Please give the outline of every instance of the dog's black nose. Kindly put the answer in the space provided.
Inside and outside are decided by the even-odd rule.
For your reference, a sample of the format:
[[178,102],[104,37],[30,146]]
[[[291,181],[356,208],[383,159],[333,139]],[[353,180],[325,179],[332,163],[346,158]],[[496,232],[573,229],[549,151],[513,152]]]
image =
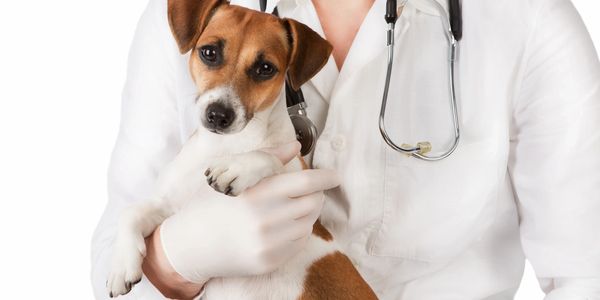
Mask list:
[[235,113],[232,108],[226,106],[222,104],[217,102],[218,103],[213,103],[208,106],[206,110],[206,118],[208,127],[211,129],[223,130],[229,127],[232,123],[235,117]]

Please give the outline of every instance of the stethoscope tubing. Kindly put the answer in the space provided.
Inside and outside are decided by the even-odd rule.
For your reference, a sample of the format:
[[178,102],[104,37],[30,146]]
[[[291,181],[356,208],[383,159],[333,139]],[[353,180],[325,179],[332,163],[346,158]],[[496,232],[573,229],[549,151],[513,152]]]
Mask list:
[[406,154],[425,161],[438,161],[447,158],[457,149],[460,139],[460,134],[459,115],[457,101],[456,68],[457,54],[459,50],[459,43],[455,37],[447,15],[443,7],[437,1],[433,0],[442,17],[441,17],[448,44],[449,58],[449,89],[450,103],[454,133],[454,138],[451,147],[444,152],[435,156],[425,155],[432,148],[428,142],[421,142],[414,146],[397,145],[389,136],[386,129],[385,122],[386,110],[393,67],[395,22],[388,23],[387,36],[387,42],[388,54],[386,76],[379,119],[379,130],[385,142],[395,151]]

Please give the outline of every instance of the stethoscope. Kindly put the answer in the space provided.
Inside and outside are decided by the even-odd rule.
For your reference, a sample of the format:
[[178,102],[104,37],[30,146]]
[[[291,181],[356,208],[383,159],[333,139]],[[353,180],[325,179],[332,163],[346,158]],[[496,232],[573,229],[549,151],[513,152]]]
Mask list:
[[[394,30],[396,21],[398,17],[397,0],[387,0],[385,20],[388,25],[387,36],[388,59],[386,77],[379,119],[379,126],[380,132],[385,142],[393,149],[398,152],[406,154],[425,161],[438,161],[448,157],[456,150],[460,139],[460,129],[456,95],[455,64],[457,57],[459,41],[462,37],[462,21],[461,10],[459,0],[449,0],[449,5],[450,17],[448,17],[443,7],[436,0],[431,0],[441,15],[445,33],[449,49],[449,86],[450,102],[454,132],[454,139],[451,147],[444,152],[434,156],[425,155],[432,150],[432,145],[429,141],[418,142],[415,147],[407,144],[398,145],[390,138],[386,130],[385,123],[385,119],[389,88],[390,84],[393,64],[394,40]],[[409,1],[405,0],[404,4]],[[399,8],[403,9],[404,5]]]
[[[388,55],[386,77],[379,118],[379,128],[384,141],[394,150],[425,161],[438,161],[448,157],[457,149],[460,138],[460,128],[457,104],[456,67],[457,54],[462,34],[462,14],[459,0],[448,0],[449,6],[449,17],[441,4],[434,0],[429,0],[436,8],[442,17],[442,22],[449,49],[449,94],[454,134],[452,146],[444,152],[433,156],[425,155],[433,150],[431,143],[427,141],[419,142],[414,146],[406,144],[399,145],[390,138],[385,127],[385,119],[388,96],[393,66],[394,36],[395,23],[398,18],[398,10],[402,10],[408,0],[402,0],[402,5],[398,9],[397,0],[387,0],[385,20],[388,25],[387,32],[387,43]],[[286,100],[288,111],[296,132],[296,137],[302,146],[301,151],[302,156],[309,154],[313,149],[318,135],[317,128],[308,117],[306,111],[306,104],[301,90],[293,90],[286,80],[285,88],[286,92]],[[267,0],[259,0],[261,12],[266,11]],[[272,14],[278,15],[276,7]]]

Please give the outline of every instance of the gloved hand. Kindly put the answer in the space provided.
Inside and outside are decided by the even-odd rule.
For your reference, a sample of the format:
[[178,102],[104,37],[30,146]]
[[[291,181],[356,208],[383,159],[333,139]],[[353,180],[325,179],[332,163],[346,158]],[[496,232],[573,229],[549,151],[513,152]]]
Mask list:
[[[195,283],[203,283],[213,277],[221,277],[255,275],[268,273],[276,269],[302,249],[311,233],[313,224],[319,216],[323,201],[323,191],[337,186],[339,182],[335,173],[328,170],[305,170],[297,172],[281,174],[266,178],[236,197],[219,197],[195,201],[176,214],[167,219],[161,226],[160,233],[163,249],[172,267],[185,279]],[[265,151],[281,159],[284,165],[294,157],[300,149],[296,143]]]

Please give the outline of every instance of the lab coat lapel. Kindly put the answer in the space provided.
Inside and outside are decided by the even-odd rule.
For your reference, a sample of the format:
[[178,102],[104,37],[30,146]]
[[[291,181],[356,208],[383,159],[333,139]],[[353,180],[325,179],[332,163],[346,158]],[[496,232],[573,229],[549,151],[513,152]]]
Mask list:
[[338,71],[334,59],[331,55],[330,58],[326,64],[321,71],[314,76],[308,83],[312,84],[326,102],[329,102],[330,97],[337,80],[338,76]]
[[[343,88],[348,79],[357,74],[365,66],[379,56],[386,52],[386,31],[387,25],[384,19],[386,0],[376,0],[372,7],[365,18],[353,42],[340,73],[331,96],[335,97],[336,91]],[[409,25],[409,23],[403,12],[398,20],[395,27],[395,39],[397,43],[405,33]],[[383,68],[381,71],[386,72]]]
[[[228,2],[232,5],[236,5],[259,11],[260,11],[260,1],[258,0],[231,0]],[[279,0],[268,0],[267,2],[266,13],[271,13],[277,5],[281,2],[283,1]]]
[[409,0],[411,1],[407,4],[413,6],[418,10],[424,13],[425,13],[436,16],[440,16],[440,12],[436,7],[435,2],[439,3],[443,8],[447,15],[448,11],[448,1],[438,0]]

